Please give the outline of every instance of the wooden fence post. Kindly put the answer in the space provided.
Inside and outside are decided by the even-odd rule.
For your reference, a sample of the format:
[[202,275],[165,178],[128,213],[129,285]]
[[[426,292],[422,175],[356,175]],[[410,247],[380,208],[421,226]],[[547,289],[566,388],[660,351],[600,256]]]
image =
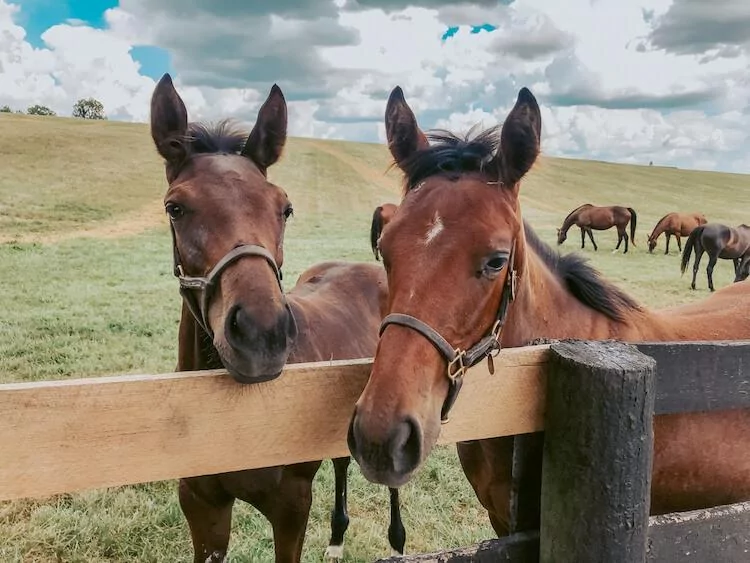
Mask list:
[[653,423],[656,362],[632,346],[614,341],[600,342],[566,341],[551,345],[551,364],[547,384],[540,537],[540,563],[643,563],[645,559],[649,518],[651,474],[653,450]]

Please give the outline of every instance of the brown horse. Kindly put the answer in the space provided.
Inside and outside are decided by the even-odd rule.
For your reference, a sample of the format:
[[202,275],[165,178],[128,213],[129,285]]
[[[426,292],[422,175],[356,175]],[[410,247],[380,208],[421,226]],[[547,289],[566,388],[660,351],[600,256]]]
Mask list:
[[630,242],[635,246],[635,235],[637,216],[634,208],[617,206],[599,207],[588,203],[582,205],[570,212],[563,222],[562,227],[557,230],[558,238],[556,244],[560,245],[566,240],[568,231],[574,224],[581,229],[582,250],[585,246],[585,235],[588,234],[596,252],[598,248],[594,239],[592,230],[607,230],[615,226],[618,234],[618,241],[614,251],[619,249],[622,242],[625,242],[624,254],[628,252],[628,236],[626,230],[628,222],[630,222]]
[[[379,244],[389,283],[388,313],[381,326],[381,337],[368,383],[355,406],[348,434],[349,449],[369,481],[398,487],[409,481],[434,448],[444,419],[460,389],[464,370],[502,347],[519,347],[541,338],[616,339],[628,342],[648,341],[750,339],[750,282],[733,284],[700,303],[664,310],[648,310],[603,278],[576,253],[561,256],[541,241],[521,218],[520,181],[535,162],[540,148],[541,113],[530,90],[523,88],[501,129],[493,128],[469,140],[444,133],[432,135],[432,146],[421,131],[399,87],[395,89],[388,100],[385,122],[390,151],[405,176],[405,193],[398,213],[383,232]],[[750,499],[750,410],[660,415],[654,420],[654,453],[651,507],[652,514],[708,507]],[[513,437],[457,443],[457,449],[465,472],[498,534],[508,533]]]
[[[387,293],[387,282],[382,267],[373,264],[328,262],[311,267],[301,275],[292,291],[282,292],[283,237],[287,218],[292,215],[292,205],[286,193],[267,179],[266,170],[278,160],[286,140],[287,110],[282,91],[274,85],[249,135],[225,121],[213,127],[188,122],[185,105],[175,90],[169,75],[164,75],[154,91],[151,104],[151,132],[158,151],[165,160],[168,189],[164,200],[173,236],[175,275],[179,278],[183,304],[179,330],[178,371],[225,368],[238,383],[252,384],[277,377],[286,363],[369,357],[375,352],[378,328]],[[322,461],[180,479],[179,500],[192,534],[195,563],[224,561],[228,547],[233,503],[237,497],[255,506],[272,524],[277,562],[299,562],[311,503],[311,483]],[[328,555],[341,557],[348,520],[346,505],[347,473],[350,457],[333,460],[335,472],[335,505],[331,520],[332,531]],[[391,490],[392,513],[389,537],[393,548],[402,553],[405,536],[399,513],[397,490]]]
[[384,227],[393,217],[398,207],[394,204],[390,203],[386,203],[377,207],[374,211],[371,226],[370,237],[371,247],[376,260],[379,260],[378,241]]
[[747,278],[747,265],[742,260],[750,254],[750,227],[743,224],[736,227],[731,227],[717,223],[708,223],[694,229],[687,239],[681,262],[681,273],[684,274],[690,259],[693,249],[695,249],[695,258],[691,285],[691,289],[696,289],[695,284],[700,261],[704,252],[709,254],[709,262],[706,269],[709,289],[714,292],[714,287],[712,274],[718,259],[731,259],[734,265],[735,275],[735,282],[741,281]]
[[671,236],[675,236],[678,246],[679,252],[682,252],[681,240],[681,236],[689,236],[692,231],[697,227],[707,223],[707,219],[703,213],[683,213],[673,212],[664,216],[658,221],[648,239],[648,252],[652,253],[657,243],[659,237],[663,232],[666,237],[666,244],[665,255],[669,253],[669,245]]

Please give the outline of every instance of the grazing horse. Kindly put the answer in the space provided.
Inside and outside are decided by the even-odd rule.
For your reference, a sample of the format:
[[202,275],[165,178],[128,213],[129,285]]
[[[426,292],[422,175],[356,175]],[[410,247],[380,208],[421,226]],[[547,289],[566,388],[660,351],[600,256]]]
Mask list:
[[704,252],[709,254],[709,262],[706,269],[709,289],[714,292],[714,287],[712,274],[718,259],[731,259],[734,265],[735,275],[735,282],[741,281],[747,278],[747,268],[742,259],[750,254],[750,227],[744,224],[735,227],[731,227],[717,223],[708,223],[694,229],[687,239],[681,262],[681,273],[684,274],[690,259],[693,249],[695,249],[695,258],[691,285],[691,289],[696,289],[696,278],[700,261]]
[[[188,122],[187,111],[168,74],[158,82],[151,101],[151,133],[158,151],[165,160],[168,188],[164,201],[173,239],[175,275],[179,278],[183,304],[179,330],[178,371],[225,368],[238,383],[251,384],[277,378],[286,363],[369,357],[375,352],[378,326],[387,295],[387,282],[382,267],[374,264],[334,262],[320,263],[303,272],[291,292],[282,292],[283,238],[287,219],[292,215],[292,205],[285,191],[267,180],[267,169],[279,159],[286,140],[287,106],[281,90],[274,84],[249,135],[227,121],[212,127]],[[228,547],[233,503],[237,497],[255,506],[272,524],[277,563],[299,562],[311,504],[313,479],[322,461],[180,479],[179,500],[192,534],[195,563],[224,561]],[[327,555],[341,557],[344,535],[349,521],[346,508],[347,473],[350,457],[333,460],[335,475],[335,505],[331,520],[332,533]],[[391,490],[391,547],[402,553],[405,535],[399,512],[397,491]]]
[[385,225],[392,219],[397,209],[397,205],[390,203],[386,203],[377,207],[373,214],[370,236],[371,247],[376,260],[380,260],[379,254],[377,246],[379,238]]
[[666,244],[665,255],[669,253],[669,245],[671,236],[675,236],[678,246],[679,252],[682,252],[681,240],[680,236],[689,236],[692,231],[697,227],[707,223],[707,219],[703,213],[683,213],[673,212],[664,216],[658,221],[648,239],[648,252],[652,253],[657,243],[659,237],[663,232],[666,237]]
[[563,222],[561,228],[557,230],[558,238],[556,244],[560,245],[566,240],[568,231],[574,224],[581,229],[582,250],[585,245],[585,235],[588,234],[596,252],[598,248],[594,239],[592,230],[606,230],[616,226],[618,234],[618,241],[614,251],[619,249],[622,242],[625,242],[624,254],[628,252],[628,236],[626,230],[628,222],[630,222],[630,242],[635,246],[635,235],[637,216],[634,208],[617,206],[601,207],[586,203],[570,212]]
[[[750,339],[750,283],[733,284],[702,302],[664,310],[649,310],[606,280],[577,253],[561,256],[540,240],[521,216],[520,181],[535,162],[540,149],[541,112],[530,90],[521,88],[516,103],[501,128],[490,129],[471,139],[444,133],[424,135],[398,86],[389,97],[385,115],[386,133],[390,151],[405,177],[405,192],[398,213],[383,232],[379,245],[389,284],[388,307],[370,377],[354,408],[348,433],[349,448],[367,480],[392,487],[406,484],[427,459],[439,436],[441,425],[460,390],[464,370],[504,347],[522,347],[538,339],[617,339],[625,342]],[[739,410],[660,415],[655,417],[651,514],[716,506],[750,499],[750,410]],[[508,533],[514,436],[457,443],[462,467],[499,536]]]

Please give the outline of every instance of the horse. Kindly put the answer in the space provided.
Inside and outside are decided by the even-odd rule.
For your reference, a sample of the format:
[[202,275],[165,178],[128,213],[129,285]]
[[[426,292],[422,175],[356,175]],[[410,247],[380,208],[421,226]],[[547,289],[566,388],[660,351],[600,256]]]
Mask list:
[[[385,114],[385,129],[390,152],[404,175],[404,194],[396,216],[383,231],[378,244],[389,283],[388,307],[368,382],[354,406],[348,430],[348,446],[363,475],[371,482],[393,487],[407,484],[428,457],[459,393],[465,370],[503,348],[525,346],[540,339],[618,340],[628,342],[750,339],[750,281],[731,285],[701,302],[663,310],[650,310],[605,279],[578,252],[562,256],[542,241],[523,219],[520,200],[521,182],[540,152],[541,112],[532,92],[522,87],[505,123],[468,138],[439,132],[428,135],[422,132],[399,86],[389,96]],[[750,409],[658,415],[654,421],[654,449],[650,510],[654,514],[711,507],[750,499]],[[458,442],[457,449],[462,467],[498,536],[509,532],[513,436]]]
[[706,269],[709,289],[713,292],[714,287],[712,274],[718,259],[731,259],[734,265],[735,275],[735,282],[742,281],[748,277],[746,267],[740,267],[744,257],[750,254],[750,227],[744,224],[733,227],[718,223],[708,223],[698,227],[691,232],[687,240],[682,256],[680,268],[683,276],[689,262],[693,249],[695,249],[695,258],[691,285],[691,289],[696,290],[696,278],[703,252],[707,252],[709,256],[709,262]]
[[380,261],[379,253],[377,248],[378,240],[382,231],[385,226],[393,217],[397,209],[397,205],[390,203],[386,203],[377,207],[374,212],[371,225],[370,236],[371,247],[376,260]]
[[623,254],[628,252],[628,237],[626,229],[628,222],[630,222],[630,243],[635,246],[635,234],[637,219],[637,215],[634,209],[629,207],[615,206],[600,207],[588,203],[582,205],[570,212],[563,222],[561,228],[557,230],[557,244],[561,245],[566,239],[568,230],[574,225],[581,228],[581,248],[585,248],[585,235],[588,234],[595,251],[598,249],[591,230],[606,230],[616,226],[618,236],[618,240],[615,250],[616,252],[624,240],[625,245]]
[[666,237],[666,244],[665,255],[669,254],[669,245],[671,236],[675,236],[678,246],[679,252],[682,252],[681,236],[689,236],[692,231],[697,227],[707,223],[707,219],[703,213],[684,213],[672,212],[661,218],[656,224],[652,232],[648,238],[648,252],[652,253],[657,244],[657,240],[663,232]]
[[[249,134],[227,119],[212,126],[188,121],[187,110],[167,73],[156,86],[151,99],[151,134],[159,154],[164,158],[168,187],[164,200],[173,241],[174,273],[178,278],[183,299],[179,333],[177,371],[223,368],[240,384],[254,384],[278,377],[286,363],[372,357],[377,341],[377,331],[387,294],[387,281],[381,265],[327,261],[315,265],[301,274],[295,286],[287,294],[282,291],[283,240],[286,221],[294,212],[286,191],[268,180],[266,170],[280,158],[287,137],[287,108],[282,91],[275,84],[258,112],[257,121]],[[235,499],[245,500],[259,510],[272,524],[276,563],[299,563],[312,499],[312,481],[322,462],[314,462],[185,478],[179,481],[179,503],[190,527],[196,563],[224,561],[229,544],[232,509]],[[331,518],[331,539],[325,554],[333,558],[342,556],[344,535],[349,523],[346,503],[349,456],[333,460],[335,475],[335,504]],[[405,540],[397,490],[392,489],[389,539],[393,549],[402,554]]]

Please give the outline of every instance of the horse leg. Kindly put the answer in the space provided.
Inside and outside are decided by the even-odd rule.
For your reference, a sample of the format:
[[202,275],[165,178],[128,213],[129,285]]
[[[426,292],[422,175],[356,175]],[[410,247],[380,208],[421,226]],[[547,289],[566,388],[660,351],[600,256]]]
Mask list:
[[194,550],[194,563],[222,563],[225,559],[230,538],[232,509],[235,498],[224,490],[215,476],[197,477],[180,479],[178,492],[180,506],[187,520],[191,534]]
[[497,438],[457,443],[457,449],[462,467],[478,499],[488,512],[491,525],[499,537],[508,535],[510,528],[510,503],[512,484],[512,473],[514,436],[509,437]]
[[587,232],[592,243],[594,247],[594,250],[596,251],[599,249],[598,248],[594,240],[593,233],[591,228],[589,228],[588,227]]
[[699,266],[704,250],[702,246],[700,248],[695,244],[695,259],[693,269],[693,273],[691,285],[691,289],[696,290],[696,278],[699,268]]
[[665,255],[668,255],[669,253],[669,245],[671,236],[668,232],[665,234],[666,238],[666,244]]
[[276,498],[264,498],[270,503],[265,506],[270,510],[270,519],[273,529],[276,563],[297,563],[301,562],[301,556],[312,500],[312,482],[321,461],[287,466],[285,467]]
[[404,550],[406,538],[405,528],[402,521],[400,510],[400,505],[398,489],[394,488],[389,488],[390,496],[390,522],[388,532],[388,538],[392,551],[392,555],[397,556],[404,555]]
[[625,246],[623,254],[627,254],[629,247],[629,237],[625,231],[624,229],[623,232],[622,236],[625,243]]
[[680,253],[682,252],[681,240],[679,233],[675,235],[676,240],[677,240],[679,254]]
[[584,249],[585,245],[585,238],[586,230],[584,227],[580,227],[581,233],[581,238],[582,244],[581,249]]
[[714,290],[713,280],[712,276],[714,268],[718,258],[718,255],[714,256],[709,253],[709,262],[706,270],[707,274],[709,290],[713,292]]
[[331,514],[331,535],[328,546],[325,552],[325,556],[329,558],[338,559],[343,558],[344,536],[349,524],[349,519],[347,511],[347,474],[351,459],[349,456],[343,458],[337,458],[332,460],[334,468],[335,480],[335,493],[334,508]]

